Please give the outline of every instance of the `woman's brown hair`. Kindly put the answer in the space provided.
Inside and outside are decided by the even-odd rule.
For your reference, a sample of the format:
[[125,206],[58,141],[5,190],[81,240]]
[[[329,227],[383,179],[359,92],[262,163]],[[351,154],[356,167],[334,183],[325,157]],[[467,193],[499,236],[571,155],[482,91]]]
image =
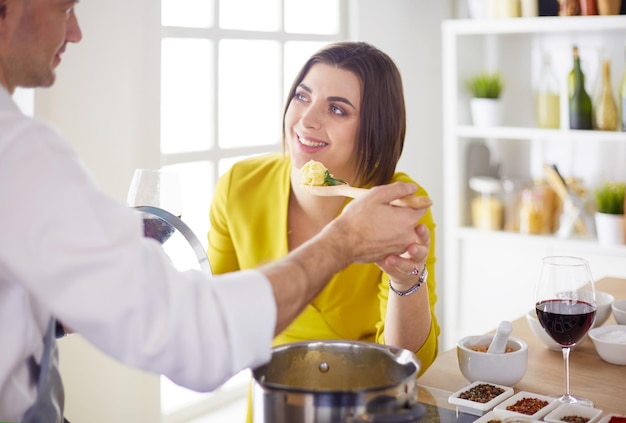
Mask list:
[[299,85],[314,64],[321,63],[337,67],[354,73],[361,82],[361,92],[360,120],[357,149],[356,183],[362,186],[371,186],[385,184],[390,182],[403,149],[406,127],[406,114],[401,76],[393,60],[385,53],[365,42],[339,42],[324,47],[312,55],[298,73],[290,89],[283,115],[283,145],[285,141],[285,115]]

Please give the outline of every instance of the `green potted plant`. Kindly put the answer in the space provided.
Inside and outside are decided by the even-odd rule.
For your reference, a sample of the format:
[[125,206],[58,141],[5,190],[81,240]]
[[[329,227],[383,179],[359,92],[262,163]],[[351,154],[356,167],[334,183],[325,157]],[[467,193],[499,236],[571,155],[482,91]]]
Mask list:
[[487,72],[485,71],[472,77],[467,80],[467,86],[473,98],[499,99],[501,95],[503,87],[503,82],[501,74],[498,72]]
[[473,124],[477,126],[496,126],[501,123],[502,115],[502,108],[500,99],[504,85],[502,77],[498,71],[490,72],[484,71],[467,79],[466,85],[471,95],[470,106]]
[[596,206],[595,222],[598,241],[602,244],[612,245],[613,244],[624,244],[626,239],[626,234],[624,226],[624,205],[626,190],[626,183],[610,181],[601,184],[595,192]]

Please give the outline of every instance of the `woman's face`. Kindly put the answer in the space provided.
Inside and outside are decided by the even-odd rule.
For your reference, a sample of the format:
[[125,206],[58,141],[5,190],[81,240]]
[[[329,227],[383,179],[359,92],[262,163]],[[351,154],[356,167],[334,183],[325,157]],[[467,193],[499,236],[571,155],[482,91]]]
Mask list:
[[356,167],[355,163],[361,100],[361,83],[355,73],[317,62],[311,68],[297,88],[289,104],[285,117],[285,132],[286,140],[293,165],[298,169],[309,160],[315,160],[324,164],[335,177],[353,182]]

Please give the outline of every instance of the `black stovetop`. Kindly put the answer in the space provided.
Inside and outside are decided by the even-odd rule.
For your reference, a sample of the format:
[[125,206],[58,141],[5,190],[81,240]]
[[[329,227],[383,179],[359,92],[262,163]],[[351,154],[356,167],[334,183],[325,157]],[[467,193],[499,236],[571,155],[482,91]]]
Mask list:
[[469,414],[458,412],[445,408],[423,403],[421,403],[426,409],[426,413],[419,421],[419,423],[471,423],[478,419],[478,417]]

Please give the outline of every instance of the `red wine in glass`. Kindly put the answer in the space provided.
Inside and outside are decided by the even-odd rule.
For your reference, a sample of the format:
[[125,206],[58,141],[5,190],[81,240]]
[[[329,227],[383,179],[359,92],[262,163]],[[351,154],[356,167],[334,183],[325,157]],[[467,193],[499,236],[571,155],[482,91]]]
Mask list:
[[538,320],[545,331],[562,349],[565,371],[565,393],[558,397],[559,402],[593,406],[593,402],[589,399],[576,396],[570,393],[569,373],[569,356],[571,347],[575,346],[585,335],[592,326],[596,316],[596,304],[594,283],[588,261],[582,258],[567,256],[550,256],[542,259],[536,286],[535,303]]
[[537,315],[540,323],[544,329],[559,345],[569,347],[573,346],[582,339],[591,327],[595,319],[596,311],[596,307],[584,301],[570,300],[558,300],[554,299],[539,302],[536,306]]
[[144,236],[157,240],[160,244],[164,244],[173,234],[175,232],[175,228],[167,222],[159,217],[153,216],[143,216],[144,232]]

